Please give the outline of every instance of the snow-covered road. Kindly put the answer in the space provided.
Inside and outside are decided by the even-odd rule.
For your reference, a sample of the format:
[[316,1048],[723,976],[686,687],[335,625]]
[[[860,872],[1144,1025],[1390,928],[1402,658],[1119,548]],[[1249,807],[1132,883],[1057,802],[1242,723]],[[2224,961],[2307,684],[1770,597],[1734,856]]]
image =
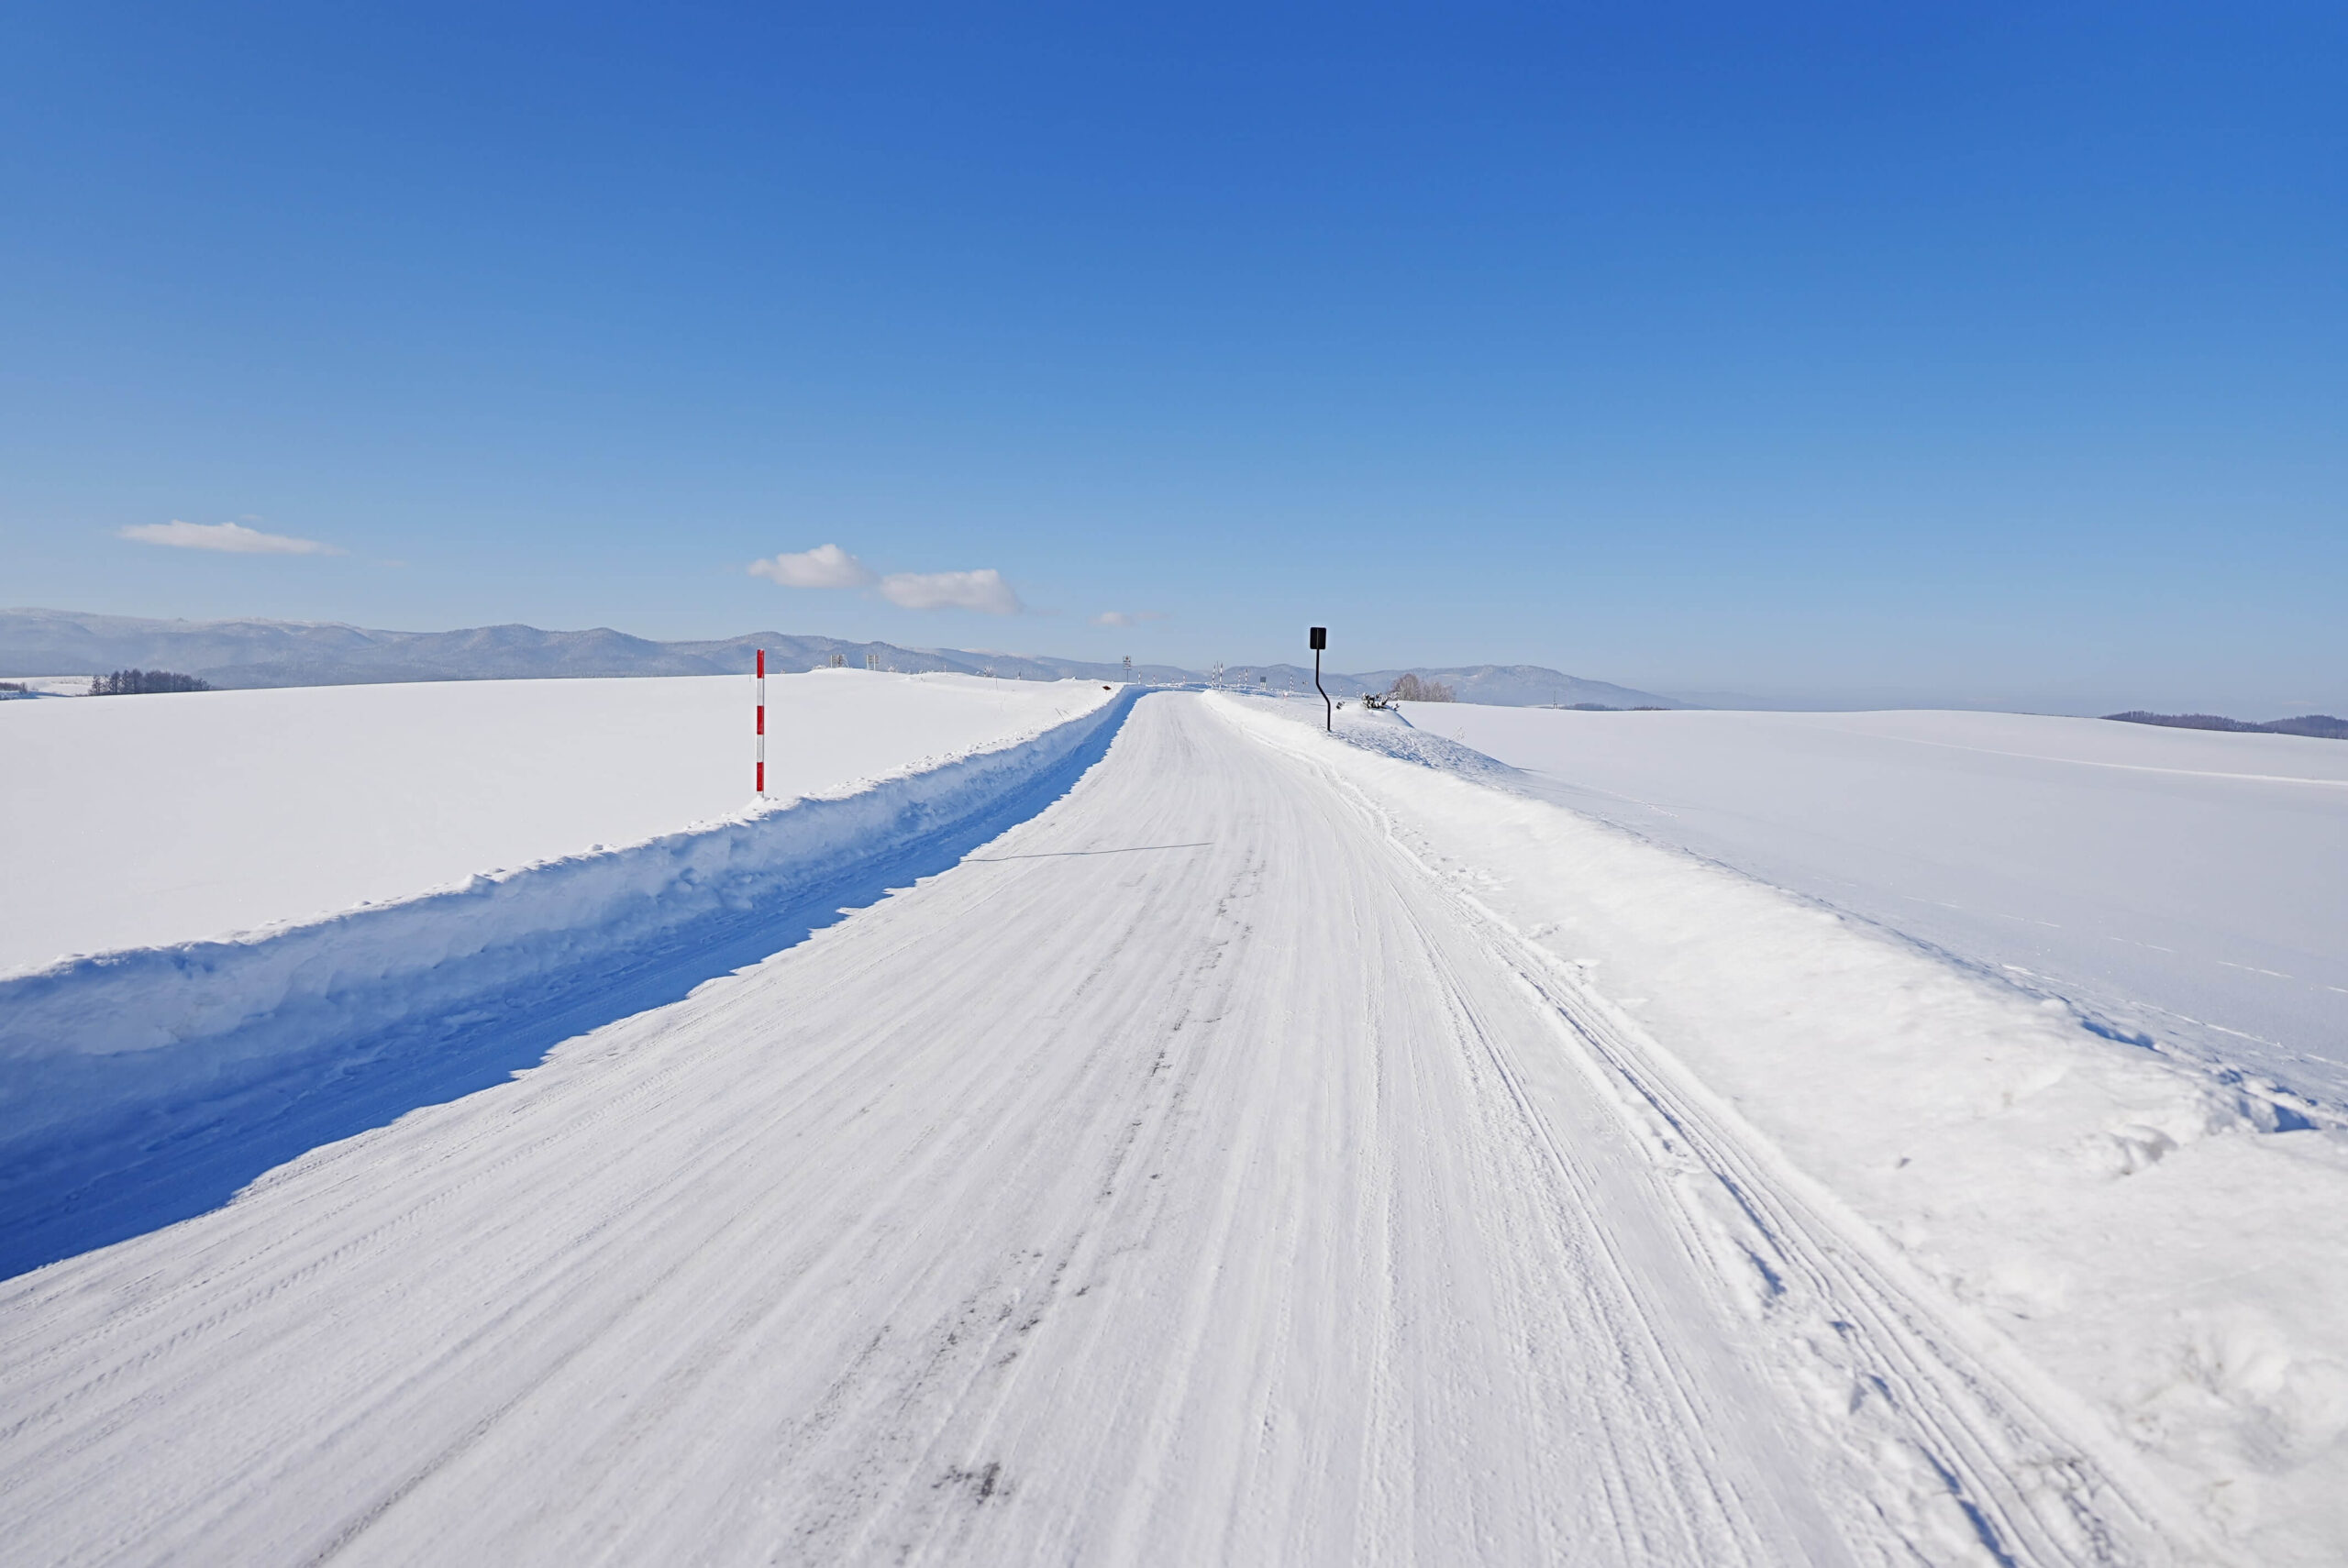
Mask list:
[[1306,744],[1191,695],[1139,702],[1103,759],[1058,802],[954,867],[733,977],[573,1042],[518,1079],[307,1154],[220,1210],[0,1286],[0,1540],[22,1562],[1831,1562],[2196,1560],[2193,1528],[2078,1405],[1923,1291],[1888,1248],[1750,1132],[1645,1054],[1639,1033],[1421,860],[1368,796]]

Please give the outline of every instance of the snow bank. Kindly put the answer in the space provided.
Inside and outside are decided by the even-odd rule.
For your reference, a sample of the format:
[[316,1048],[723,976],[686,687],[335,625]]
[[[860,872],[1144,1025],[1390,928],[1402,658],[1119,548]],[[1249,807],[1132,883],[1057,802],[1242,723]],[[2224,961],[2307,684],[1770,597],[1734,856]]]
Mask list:
[[1700,712],[1610,713],[1417,704],[1410,722],[1533,775],[1517,780],[1557,802],[1866,918],[2078,1008],[2112,1033],[2268,1075],[2348,1111],[2348,744],[2301,737],[2212,734],[2036,715],[1926,712],[1856,713]]
[[[2336,1562],[2348,1522],[2348,1133],[2253,1075],[2202,1066],[2110,1040],[2094,1017],[1749,877],[1527,795],[1509,770],[1444,735],[1341,714],[1338,745],[1324,742],[1277,704],[1224,702],[1224,709],[1279,745],[1306,747],[1372,801],[1400,842],[1603,1005],[1646,1053],[1648,1067],[1740,1119],[1792,1169],[1818,1183],[1945,1292],[1952,1307],[2019,1349],[2054,1385],[2083,1398],[2221,1534],[2261,1562]],[[1474,734],[1474,720],[1442,711],[1414,719]],[[1960,781],[1970,770],[1963,752],[1937,754]],[[1783,1313],[1798,1306],[1765,1293],[1755,1309]],[[2129,773],[2108,768],[2121,810]],[[1740,1223],[1731,1197],[1721,1203],[1725,1228]],[[1713,716],[1641,713],[1639,722]]]
[[[0,866],[6,866],[10,897],[0,902],[0,976],[74,955],[194,941],[406,897],[484,872],[651,838],[736,815],[752,798],[752,687],[748,677],[445,682],[18,702],[0,707]],[[829,794],[1037,732],[1109,700],[1099,683],[991,680],[975,677],[826,670],[770,679],[769,784],[773,796]]]
[[1110,694],[1095,684],[1086,699],[1061,689],[1059,704],[1080,712],[1008,743],[828,795],[755,806],[724,822],[471,878],[457,887],[226,939],[130,949],[68,960],[0,979],[0,1141],[19,1146],[92,1114],[89,1059],[138,1056],[137,1071],[102,1074],[105,1096],[161,1099],[236,1079],[256,1062],[307,1051],[341,1034],[449,1012],[537,977],[674,939],[708,919],[756,908],[895,844],[946,830],[1062,765],[1129,708],[1135,690]]

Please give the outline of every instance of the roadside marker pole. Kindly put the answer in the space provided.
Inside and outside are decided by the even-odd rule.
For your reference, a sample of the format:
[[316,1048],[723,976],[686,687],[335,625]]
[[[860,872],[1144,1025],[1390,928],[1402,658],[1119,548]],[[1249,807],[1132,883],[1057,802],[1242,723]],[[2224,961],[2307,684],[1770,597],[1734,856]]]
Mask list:
[[756,792],[761,796],[765,793],[765,713],[766,677],[764,649],[757,649],[756,753]]
[[1316,690],[1324,698],[1324,728],[1333,734],[1334,727],[1333,709],[1321,679],[1322,653],[1326,645],[1326,628],[1315,626],[1309,628],[1310,646],[1315,656],[1314,674]]

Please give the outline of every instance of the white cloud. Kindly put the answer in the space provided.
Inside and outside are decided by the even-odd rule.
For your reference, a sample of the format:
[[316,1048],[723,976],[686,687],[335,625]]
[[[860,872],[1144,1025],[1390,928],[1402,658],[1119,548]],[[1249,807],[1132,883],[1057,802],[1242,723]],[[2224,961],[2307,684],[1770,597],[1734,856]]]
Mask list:
[[881,595],[894,604],[910,609],[963,608],[995,614],[1020,614],[1024,608],[1015,592],[995,569],[930,573],[894,573],[881,579],[878,586]]
[[1117,611],[1108,611],[1092,617],[1092,624],[1106,627],[1128,627],[1168,618],[1164,613],[1146,611],[1131,613]]
[[206,525],[174,520],[167,524],[126,526],[119,531],[119,536],[138,542],[177,547],[245,554],[338,555],[344,552],[325,543],[256,530],[233,522]]
[[751,575],[766,578],[786,587],[806,589],[876,588],[880,596],[899,607],[920,610],[958,608],[1006,615],[1022,614],[1025,610],[1015,591],[994,569],[927,573],[902,572],[880,576],[835,544],[826,544],[806,551],[753,562],[747,569]]
[[805,589],[831,589],[868,587],[875,582],[875,576],[862,562],[835,544],[825,544],[802,553],[779,555],[770,560],[756,560],[747,569],[751,575],[767,578],[784,587]]

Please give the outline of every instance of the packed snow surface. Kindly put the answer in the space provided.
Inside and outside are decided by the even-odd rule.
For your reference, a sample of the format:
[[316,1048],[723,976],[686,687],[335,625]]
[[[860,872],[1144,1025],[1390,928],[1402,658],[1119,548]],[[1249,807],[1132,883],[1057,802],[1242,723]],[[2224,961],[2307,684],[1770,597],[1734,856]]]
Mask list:
[[665,1004],[610,1018],[513,1078],[310,1150],[213,1210],[0,1285],[0,1531],[28,1562],[2334,1562],[2347,1536],[2348,1150],[2339,1133],[2182,1060],[2113,1042],[2084,1012],[1773,886],[1530,795],[1495,763],[1387,721],[1322,735],[1297,703],[1168,693],[1104,709],[1097,751],[1024,742],[1035,761],[897,786],[926,799],[1048,787],[1018,820],[821,929]]
[[[0,905],[0,975],[65,955],[204,939],[412,895],[474,875],[628,844],[740,812],[752,801],[753,686],[746,677],[426,683],[216,692],[0,704],[0,854],[12,895]],[[1036,732],[1108,700],[1101,684],[839,670],[770,678],[768,786],[774,798],[827,794]]]
[[1685,848],[1874,921],[2092,1011],[2116,1033],[2243,1066],[2348,1109],[2348,744],[2304,737],[2193,732],[2073,718],[1971,712],[1593,712],[1413,703],[1409,722],[1529,773],[1551,798],[1660,843]]
[[[2220,1530],[2218,1551],[2252,1542],[2257,1561],[2332,1562],[2348,1539],[2348,1141],[2335,1115],[2238,1066],[2117,1042],[2099,1014],[1834,909],[1550,804],[1515,771],[1439,734],[1448,712],[1419,707],[1415,723],[1341,716],[1338,737],[1368,756],[1342,766],[1378,792],[1401,841],[1596,989],[1711,1098],[1895,1245],[1902,1258],[2067,1389],[2085,1397]],[[1302,719],[1290,704],[1246,704],[1256,715]]]

